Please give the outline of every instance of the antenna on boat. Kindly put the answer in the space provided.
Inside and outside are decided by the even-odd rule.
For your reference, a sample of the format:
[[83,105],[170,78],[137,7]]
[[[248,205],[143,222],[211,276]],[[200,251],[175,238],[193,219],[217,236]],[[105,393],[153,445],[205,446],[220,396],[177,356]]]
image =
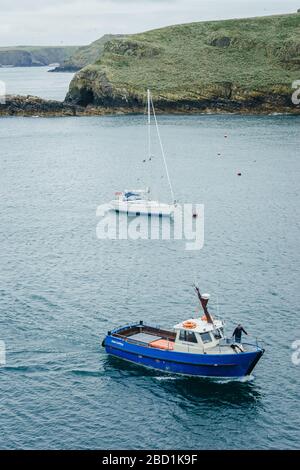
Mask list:
[[199,289],[194,283],[194,288],[197,294],[199,300],[204,312],[207,322],[213,324],[213,320],[209,312],[208,313],[207,304],[209,299],[209,295],[207,294],[203,294],[202,296]]
[[[158,124],[155,111],[152,97],[149,88],[147,92],[148,100],[148,118],[149,130],[150,128],[150,114],[151,108],[152,106],[153,115],[156,127],[159,142],[162,155],[166,172],[167,177],[170,189],[173,204],[174,202],[175,204],[175,199],[173,190],[171,182],[167,165],[166,159],[162,142],[160,135]],[[150,129],[149,131],[149,137],[150,135]]]

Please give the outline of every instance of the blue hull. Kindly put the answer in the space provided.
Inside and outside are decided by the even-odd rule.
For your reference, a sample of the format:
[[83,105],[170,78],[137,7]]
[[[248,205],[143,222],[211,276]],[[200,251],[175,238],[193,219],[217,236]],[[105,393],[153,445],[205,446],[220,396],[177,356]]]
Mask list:
[[170,373],[181,374],[193,376],[234,378],[243,377],[250,374],[265,350],[258,347],[254,352],[246,352],[238,354],[196,354],[176,352],[168,350],[155,349],[140,345],[130,343],[120,338],[113,337],[108,334],[103,343],[107,353],[128,361],[151,368]]

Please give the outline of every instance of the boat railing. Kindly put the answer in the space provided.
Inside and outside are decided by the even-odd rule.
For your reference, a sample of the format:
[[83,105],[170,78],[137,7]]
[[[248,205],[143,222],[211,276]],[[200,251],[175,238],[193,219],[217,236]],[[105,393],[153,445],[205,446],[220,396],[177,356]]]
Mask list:
[[[248,345],[251,346],[256,346],[257,348],[264,349],[264,341],[256,337],[253,337],[253,338],[249,335],[248,335],[250,338],[249,337],[250,343],[247,339],[247,342],[243,341],[242,340],[242,344]],[[234,343],[234,338],[230,337],[224,337],[219,343],[219,347],[226,345],[230,345]],[[226,343],[222,345],[222,341]]]
[[144,323],[136,323],[129,324],[117,327],[112,330],[111,329],[111,334],[114,334],[120,331],[135,327],[144,327],[144,326],[156,329],[161,329],[160,325],[148,324],[147,322],[147,325],[144,325]]
[[129,343],[140,345],[146,347],[144,346],[148,344],[141,341],[134,339],[129,338],[131,337],[122,336],[124,335],[114,334],[114,338],[115,337],[119,338]]
[[[149,346],[149,343],[147,343],[134,339],[129,336],[129,337],[117,333],[113,333],[112,331],[114,337],[117,338],[119,338],[129,343],[134,344],[140,345],[144,347],[147,346]],[[167,337],[165,338],[168,342],[168,349],[169,351],[170,342],[174,342],[175,341]]]
[[265,344],[264,340],[262,340],[259,338],[255,337],[254,340],[255,340],[255,344],[258,348],[263,349],[265,349]]

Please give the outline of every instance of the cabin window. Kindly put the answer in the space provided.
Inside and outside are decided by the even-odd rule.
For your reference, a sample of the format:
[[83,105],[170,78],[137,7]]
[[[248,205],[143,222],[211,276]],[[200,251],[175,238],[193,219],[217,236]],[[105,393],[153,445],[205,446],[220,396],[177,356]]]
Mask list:
[[213,336],[214,334],[215,339],[220,339],[224,336],[223,333],[223,328],[218,328],[220,329],[217,329],[213,331]]
[[212,340],[211,336],[209,332],[204,332],[206,333],[200,333],[202,341],[205,344],[211,342]]
[[180,330],[179,340],[188,342],[193,343],[197,343],[197,339],[195,333],[190,331],[182,330]]

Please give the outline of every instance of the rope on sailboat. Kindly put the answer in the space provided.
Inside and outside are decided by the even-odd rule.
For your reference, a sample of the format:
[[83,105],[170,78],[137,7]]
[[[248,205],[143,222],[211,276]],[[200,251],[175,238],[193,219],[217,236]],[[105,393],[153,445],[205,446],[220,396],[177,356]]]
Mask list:
[[155,111],[152,97],[150,93],[148,94],[150,100],[152,109],[153,111],[153,115],[156,127],[158,138],[162,154],[166,172],[167,177],[170,188],[172,199],[173,203],[175,203],[175,199],[173,190],[171,182],[167,164],[163,146],[162,141],[160,135],[158,124]]
[[147,95],[147,105],[148,123],[148,157],[150,160],[151,156],[151,105],[150,107],[151,101],[150,101],[151,99],[150,90],[148,90]]

